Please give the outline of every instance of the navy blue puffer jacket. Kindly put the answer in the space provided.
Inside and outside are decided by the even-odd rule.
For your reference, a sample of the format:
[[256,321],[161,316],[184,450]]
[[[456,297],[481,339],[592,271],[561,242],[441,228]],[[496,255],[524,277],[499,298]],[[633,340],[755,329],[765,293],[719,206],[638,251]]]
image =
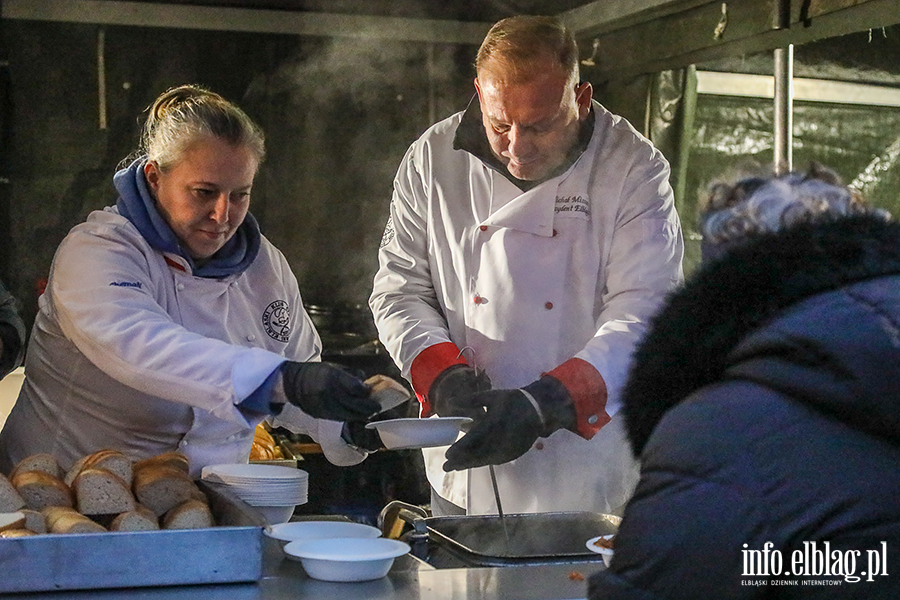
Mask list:
[[629,438],[642,463],[641,480],[625,512],[611,568],[591,576],[588,595],[593,599],[826,598],[900,599],[900,225],[869,216],[797,227],[761,238],[704,267],[667,301],[638,350],[623,402]]

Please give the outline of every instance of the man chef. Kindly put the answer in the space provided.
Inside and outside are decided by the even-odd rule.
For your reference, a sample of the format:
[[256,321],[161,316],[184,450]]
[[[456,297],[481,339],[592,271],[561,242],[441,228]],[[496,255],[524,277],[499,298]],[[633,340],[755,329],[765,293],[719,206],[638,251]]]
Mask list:
[[617,415],[620,394],[634,345],[666,292],[682,281],[683,242],[665,158],[625,120],[593,101],[591,83],[579,82],[578,49],[572,33],[551,17],[514,16],[494,24],[476,54],[476,96],[466,110],[433,125],[409,149],[397,173],[370,304],[381,339],[422,401],[422,416],[474,416],[473,428],[453,446],[424,451],[435,514],[497,513],[487,465],[495,465],[502,507],[507,512],[574,510],[612,511],[626,503],[638,476]]

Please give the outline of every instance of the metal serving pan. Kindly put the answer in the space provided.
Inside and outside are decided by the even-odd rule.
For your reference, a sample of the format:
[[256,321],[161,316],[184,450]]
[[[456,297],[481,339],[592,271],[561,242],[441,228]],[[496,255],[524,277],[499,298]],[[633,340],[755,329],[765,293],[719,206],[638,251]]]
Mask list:
[[[570,562],[601,561],[603,557],[587,549],[585,542],[593,537],[616,533],[621,519],[614,515],[589,512],[561,512],[505,515],[502,519],[497,515],[440,517],[428,517],[424,510],[408,505],[388,511],[390,504],[381,515],[396,514],[398,518],[411,524],[418,534],[427,533],[428,539],[451,552],[471,566],[494,566],[548,564]],[[383,527],[396,531],[396,527],[382,519]]]
[[266,523],[260,513],[226,490],[213,489],[202,481],[196,482],[206,494],[218,526],[206,529],[129,532],[111,532],[88,534],[49,534],[18,538],[0,539],[0,593],[199,584],[259,581],[262,571],[262,530]]

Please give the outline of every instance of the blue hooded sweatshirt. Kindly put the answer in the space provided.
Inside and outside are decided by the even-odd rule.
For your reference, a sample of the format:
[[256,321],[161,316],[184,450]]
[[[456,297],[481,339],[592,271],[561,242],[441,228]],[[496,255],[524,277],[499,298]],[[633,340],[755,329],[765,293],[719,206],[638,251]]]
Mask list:
[[148,158],[144,156],[137,159],[128,167],[117,172],[114,177],[114,184],[120,196],[116,204],[119,214],[129,220],[154,249],[163,252],[178,255],[185,259],[191,267],[193,275],[206,278],[220,278],[243,272],[254,262],[260,248],[261,236],[258,224],[255,218],[248,212],[244,220],[230,240],[201,267],[197,267],[187,249],[183,246],[157,209],[155,200],[149,190],[143,170]]

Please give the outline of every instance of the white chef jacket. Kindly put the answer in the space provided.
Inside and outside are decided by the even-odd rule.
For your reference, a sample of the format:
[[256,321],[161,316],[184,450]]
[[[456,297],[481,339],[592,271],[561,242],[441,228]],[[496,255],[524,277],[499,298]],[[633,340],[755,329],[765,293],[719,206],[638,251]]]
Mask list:
[[[0,435],[0,470],[7,469],[23,458],[38,452],[50,452],[66,467],[85,454],[111,447],[139,459],[177,448],[188,456],[194,476],[208,464],[247,462],[255,427],[265,415],[241,409],[238,404],[256,390],[284,360],[318,361],[322,342],[304,309],[297,282],[284,257],[264,236],[255,261],[244,272],[219,279],[192,276],[190,264],[178,255],[155,251],[128,220],[111,207],[91,213],[87,221],[73,228],[56,251],[46,292],[39,298],[39,308],[26,359],[26,381]],[[339,439],[341,423],[313,419],[292,407],[276,423],[313,436],[342,465],[361,461],[366,454],[353,451]]]
[[[453,137],[462,118],[462,112],[432,126],[410,147],[395,177],[391,211],[379,254],[379,266],[370,303],[382,341],[407,378],[414,358],[427,347],[449,341],[459,347],[470,364],[486,371],[495,389],[523,387],[573,356],[587,361],[603,376],[608,392],[606,411],[613,419],[589,440],[565,429],[540,440],[520,458],[495,468],[505,512],[541,512],[563,510],[609,511],[624,504],[636,485],[638,469],[626,441],[617,408],[634,346],[666,293],[682,281],[683,243],[665,157],[626,121],[593,102],[594,128],[588,147],[567,171],[524,192],[468,151],[453,149]],[[487,467],[461,472],[443,473],[444,448],[424,450],[427,476],[437,493],[473,514],[496,513]]]

